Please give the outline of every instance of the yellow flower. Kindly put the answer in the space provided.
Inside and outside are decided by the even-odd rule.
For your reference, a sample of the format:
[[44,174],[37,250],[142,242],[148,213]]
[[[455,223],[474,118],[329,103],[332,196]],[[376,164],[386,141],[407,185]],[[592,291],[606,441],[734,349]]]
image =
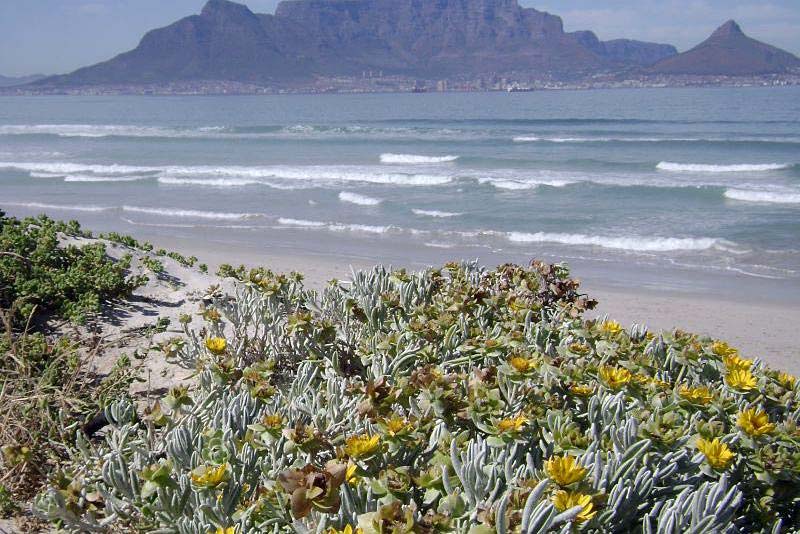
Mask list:
[[574,385],[569,388],[570,392],[576,395],[583,397],[587,397],[591,395],[594,390],[592,386],[586,385]]
[[361,434],[363,435],[352,436],[348,438],[344,449],[346,454],[355,458],[361,458],[370,456],[378,450],[380,446],[380,437],[377,435],[371,436],[367,434]]
[[275,414],[265,416],[262,421],[263,426],[271,430],[278,430],[282,429],[283,425],[283,420],[282,416]]
[[605,365],[601,368],[599,374],[600,378],[612,389],[619,389],[631,381],[632,375],[627,369],[614,367]]
[[521,356],[512,356],[508,361],[509,365],[515,370],[520,373],[527,373],[535,368],[535,361]]
[[737,425],[749,435],[755,437],[770,433],[775,429],[775,424],[769,422],[769,418],[766,413],[755,408],[749,408],[739,413],[737,420]]
[[576,354],[583,355],[587,355],[591,351],[591,347],[589,345],[578,342],[573,342],[567,347],[570,351]]
[[795,384],[797,379],[792,375],[786,372],[782,372],[778,375],[777,379],[781,386],[787,389],[794,389]]
[[217,527],[215,534],[235,534],[235,527]]
[[621,324],[615,321],[608,320],[601,323],[600,328],[601,331],[612,336],[618,334],[624,330]]
[[588,469],[579,465],[575,457],[568,455],[563,456],[556,456],[551,458],[545,462],[545,469],[549,477],[559,485],[564,486],[577,482],[583,479],[586,474]]
[[749,370],[752,365],[752,360],[744,359],[738,356],[738,354],[731,354],[723,356],[723,362],[725,366],[728,371],[739,370]]
[[753,375],[749,370],[737,369],[729,372],[726,377],[726,381],[729,387],[743,391],[748,391],[754,389],[757,384],[756,378]]
[[734,348],[729,346],[726,342],[722,341],[716,341],[711,345],[712,352],[716,355],[721,357],[738,355],[738,350]]
[[228,463],[217,466],[201,466],[193,470],[191,474],[191,480],[197,485],[206,488],[214,488],[218,486],[228,478]]
[[345,481],[350,484],[356,484],[360,477],[356,473],[357,469],[357,465],[351,462],[347,466],[345,473]]
[[359,527],[355,528],[348,524],[342,530],[338,530],[332,527],[329,527],[326,532],[326,534],[363,534],[363,529]]
[[724,443],[720,442],[719,438],[714,438],[712,442],[699,437],[696,444],[697,448],[704,454],[707,462],[712,468],[721,470],[726,468],[731,464],[735,457],[735,453]]
[[682,386],[679,390],[679,395],[684,399],[694,404],[705,405],[709,404],[713,399],[713,395],[709,388],[704,386],[700,386],[691,388],[687,386]]
[[597,514],[593,509],[593,503],[590,495],[586,495],[579,492],[568,492],[560,489],[554,496],[552,500],[554,505],[559,512],[563,512],[577,506],[582,506],[582,510],[578,514],[575,519],[576,522],[581,523],[590,520]]
[[206,339],[205,344],[207,349],[214,354],[218,355],[224,353],[226,349],[227,345],[225,338],[219,337],[213,337]]
[[413,428],[409,421],[402,417],[396,416],[389,419],[384,422],[388,435],[393,437],[407,432]]
[[521,414],[520,414],[512,418],[508,418],[500,420],[496,425],[498,429],[501,433],[511,433],[520,432],[524,425],[528,423],[528,418]]

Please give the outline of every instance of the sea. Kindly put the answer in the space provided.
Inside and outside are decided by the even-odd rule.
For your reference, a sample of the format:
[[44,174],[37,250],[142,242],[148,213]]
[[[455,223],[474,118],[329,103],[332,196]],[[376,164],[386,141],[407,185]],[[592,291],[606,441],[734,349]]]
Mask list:
[[17,216],[45,213],[57,218],[76,219],[92,230],[122,232],[159,241],[191,242],[206,249],[238,247],[264,258],[279,254],[361,264],[375,262],[414,267],[439,264],[452,259],[476,259],[487,265],[535,258],[571,264],[578,275],[605,285],[684,291],[708,297],[770,298],[800,303],[800,87],[632,89],[506,93],[344,94],[244,96],[66,96],[0,97],[0,209]]

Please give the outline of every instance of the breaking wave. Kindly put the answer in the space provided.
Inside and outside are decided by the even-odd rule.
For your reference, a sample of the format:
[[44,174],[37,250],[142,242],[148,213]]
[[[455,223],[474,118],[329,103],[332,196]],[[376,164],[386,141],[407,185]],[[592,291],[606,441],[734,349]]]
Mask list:
[[431,164],[453,162],[457,160],[460,156],[445,155],[447,156],[429,156],[409,154],[399,154],[385,153],[380,155],[380,162],[386,164]]
[[27,208],[47,209],[68,211],[89,212],[98,212],[107,211],[114,208],[97,206],[91,205],[64,205],[44,203],[34,202],[25,203],[17,202],[4,202],[5,205]]
[[412,212],[417,215],[438,218],[447,218],[459,216],[464,214],[457,212],[449,212],[436,210],[432,210],[412,209]]
[[339,193],[338,197],[340,201],[353,204],[365,206],[375,206],[381,204],[384,200],[376,198],[344,191]]
[[639,237],[631,236],[618,237],[594,235],[538,232],[534,233],[511,232],[506,235],[508,240],[514,243],[554,243],[570,245],[595,246],[604,248],[643,252],[692,251],[706,250],[721,244],[722,240],[710,238]]
[[765,164],[735,164],[725,165],[703,164],[692,164],[694,163],[685,164],[661,161],[655,166],[659,170],[674,172],[692,172],[715,173],[738,172],[762,172],[778,170],[783,170],[791,168],[794,165],[773,163]]
[[231,213],[182,209],[162,208],[150,208],[124,205],[121,209],[126,212],[140,213],[168,217],[209,219],[214,220],[239,220],[250,219],[261,216],[260,214],[246,213]]
[[779,192],[757,191],[737,189],[727,189],[723,195],[729,199],[747,202],[769,203],[790,204],[796,204],[800,203],[800,193]]

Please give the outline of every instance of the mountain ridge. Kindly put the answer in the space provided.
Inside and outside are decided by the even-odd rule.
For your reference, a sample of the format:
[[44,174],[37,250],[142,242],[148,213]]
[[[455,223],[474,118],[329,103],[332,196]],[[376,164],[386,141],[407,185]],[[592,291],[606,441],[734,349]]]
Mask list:
[[678,52],[673,46],[622,39],[601,42],[591,31],[565,32],[561,18],[545,12],[519,6],[516,0],[438,0],[429,3],[416,0],[283,0],[272,14],[258,14],[243,5],[227,0],[209,0],[199,13],[146,33],[136,48],[101,63],[35,82],[39,86],[66,86],[164,83],[194,80],[227,80],[252,83],[304,84],[320,76],[357,76],[366,71],[379,71],[389,75],[429,78],[459,78],[525,72],[558,78],[578,77],[600,72],[643,67]]

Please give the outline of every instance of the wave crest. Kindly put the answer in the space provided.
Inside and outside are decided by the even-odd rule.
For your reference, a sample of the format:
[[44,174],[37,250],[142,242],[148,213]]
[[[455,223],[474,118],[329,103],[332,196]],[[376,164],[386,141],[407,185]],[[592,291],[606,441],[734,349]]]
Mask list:
[[692,163],[686,164],[661,161],[655,166],[659,170],[673,172],[693,172],[714,173],[737,172],[761,172],[790,169],[793,166],[790,164],[769,163],[767,164],[732,164],[726,165],[704,164],[696,164]]

